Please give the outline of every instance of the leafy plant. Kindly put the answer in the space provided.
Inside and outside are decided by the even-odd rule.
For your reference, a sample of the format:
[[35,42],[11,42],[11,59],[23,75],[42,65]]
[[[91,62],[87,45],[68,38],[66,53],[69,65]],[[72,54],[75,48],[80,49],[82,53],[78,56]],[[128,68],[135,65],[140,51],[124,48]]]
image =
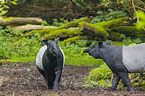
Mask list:
[[65,18],[59,18],[59,20],[57,19],[53,19],[53,26],[57,26],[58,27],[68,23],[68,21],[66,20],[63,19]]
[[9,8],[7,4],[7,3],[16,5],[18,0],[6,0],[8,2],[5,2],[5,0],[3,0],[1,1],[0,2],[0,16],[6,15],[5,14],[9,11],[7,9]]
[[140,10],[141,11],[137,11],[136,17],[138,14],[139,18],[138,17],[139,20],[136,24],[136,28],[139,29],[140,29],[144,28],[144,32],[145,30],[145,13],[144,12]]
[[141,39],[138,38],[134,39],[129,38],[131,37],[126,37],[123,33],[122,36],[121,34],[119,39],[123,41],[122,42],[125,46],[129,46],[128,45],[133,43],[138,44],[142,42]]
[[120,11],[116,10],[118,11],[113,11],[113,9],[109,9],[108,11],[110,12],[106,13],[105,13],[101,11],[96,12],[98,13],[98,16],[97,16],[91,20],[91,23],[94,24],[95,23],[107,21],[115,19],[122,17],[126,17],[126,13],[124,11]]
[[91,86],[89,87],[94,86],[103,86],[110,87],[111,85],[111,80],[113,76],[112,73],[106,64],[102,63],[103,65],[100,66],[100,67],[92,69],[90,73],[89,72],[89,76],[85,78],[86,87],[87,86]]

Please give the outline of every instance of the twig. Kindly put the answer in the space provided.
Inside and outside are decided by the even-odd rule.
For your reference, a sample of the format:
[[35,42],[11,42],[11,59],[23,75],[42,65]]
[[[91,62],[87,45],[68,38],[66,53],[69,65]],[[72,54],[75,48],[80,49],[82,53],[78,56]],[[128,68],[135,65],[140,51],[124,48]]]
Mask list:
[[140,9],[144,11],[145,11],[145,9],[142,8],[138,6],[135,6],[135,7]]
[[140,0],[137,0],[140,2],[145,5],[145,3]]
[[138,22],[143,29],[144,31],[145,29],[139,22],[139,17],[138,13],[135,8],[134,1],[132,0],[132,3],[134,10],[137,15],[137,24]]

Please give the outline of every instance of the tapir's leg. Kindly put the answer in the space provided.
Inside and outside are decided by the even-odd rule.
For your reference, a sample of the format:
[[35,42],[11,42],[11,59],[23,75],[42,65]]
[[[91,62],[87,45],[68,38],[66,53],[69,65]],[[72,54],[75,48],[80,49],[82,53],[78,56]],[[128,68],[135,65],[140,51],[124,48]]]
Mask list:
[[38,71],[42,74],[45,80],[45,82],[48,86],[48,84],[45,71],[40,69],[40,68],[37,67]]
[[53,76],[52,72],[53,74],[52,70],[47,70],[46,72],[46,76],[48,84],[48,88],[51,89],[52,89],[54,84],[53,85],[53,80],[52,76],[53,78],[52,74]]
[[117,74],[113,72],[113,76],[112,87],[110,91],[112,91],[116,90],[118,84],[120,80],[120,78]]
[[119,77],[123,80],[128,87],[130,92],[133,92],[134,91],[131,83],[128,76],[128,73],[124,72],[118,72]]
[[54,90],[58,90],[59,88],[59,84],[62,72],[62,69],[59,69],[56,73],[56,77],[54,83]]

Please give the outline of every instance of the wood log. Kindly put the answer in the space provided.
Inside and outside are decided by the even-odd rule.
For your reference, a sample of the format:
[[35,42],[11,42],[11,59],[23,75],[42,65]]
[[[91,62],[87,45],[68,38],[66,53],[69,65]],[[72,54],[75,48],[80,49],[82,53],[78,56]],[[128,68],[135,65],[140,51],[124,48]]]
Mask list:
[[43,37],[46,39],[50,39],[59,38],[68,38],[82,34],[82,32],[80,32],[78,28],[73,28],[75,29],[71,28],[72,29],[60,29],[51,31]]
[[40,18],[18,18],[20,17],[13,18],[15,17],[7,18],[5,19],[1,17],[0,20],[0,24],[1,26],[5,26],[10,25],[11,26],[16,25],[29,24],[41,24],[42,23],[42,19]]
[[[99,26],[94,26],[96,27],[91,26],[90,24],[84,23],[82,27],[80,29],[81,32],[83,32],[83,34],[90,36],[88,37],[96,38],[97,36],[97,39],[104,40],[106,40],[108,36],[107,31],[106,34],[104,34],[100,31],[106,31]],[[97,31],[97,29],[98,29],[98,30]]]
[[11,28],[17,29],[21,29],[25,31],[34,30],[39,30],[47,28],[58,28],[54,26],[47,26],[35,25],[24,25],[22,26],[16,26]]

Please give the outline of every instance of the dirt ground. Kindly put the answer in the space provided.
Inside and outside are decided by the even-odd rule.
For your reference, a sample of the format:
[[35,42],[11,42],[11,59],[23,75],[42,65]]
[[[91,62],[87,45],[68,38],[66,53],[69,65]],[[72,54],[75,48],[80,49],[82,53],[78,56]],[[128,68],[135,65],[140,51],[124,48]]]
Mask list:
[[88,75],[89,71],[94,67],[92,66],[88,66],[90,67],[84,66],[79,66],[65,65],[64,68],[60,84],[60,90],[57,92],[47,89],[47,87],[42,76],[39,73],[35,66],[35,63],[16,63],[18,64],[13,64],[1,65],[0,68],[0,96],[27,96],[25,95],[34,96],[49,96],[47,95],[54,96],[52,95],[59,96],[145,96],[145,89],[139,88],[134,88],[135,92],[131,93],[126,89],[122,89],[112,92],[108,92],[109,88],[102,87],[96,88],[85,87],[83,83],[84,83],[84,78]]

